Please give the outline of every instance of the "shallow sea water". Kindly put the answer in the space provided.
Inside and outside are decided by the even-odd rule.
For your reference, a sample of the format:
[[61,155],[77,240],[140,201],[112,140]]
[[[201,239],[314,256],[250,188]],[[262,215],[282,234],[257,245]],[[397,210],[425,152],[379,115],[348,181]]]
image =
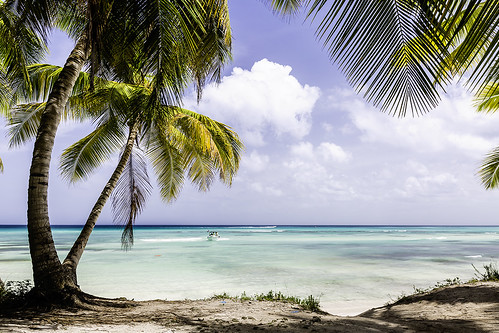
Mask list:
[[[343,315],[358,314],[372,307],[380,306],[404,293],[411,293],[414,287],[425,288],[445,279],[459,277],[463,281],[474,277],[475,272],[471,264],[480,269],[484,264],[497,263],[499,256],[499,227],[307,227],[285,226],[245,227],[139,227],[135,228],[135,243],[131,251],[121,251],[119,228],[107,227],[96,228],[79,265],[78,273],[79,283],[84,291],[104,297],[125,297],[136,300],[157,299],[199,299],[226,292],[231,295],[266,293],[271,290],[302,297],[312,295],[320,298],[321,307],[331,313]],[[32,279],[26,227],[11,228],[0,227],[0,276],[4,281]],[[66,254],[79,231],[76,227],[53,227],[54,238],[61,256]],[[222,237],[217,241],[207,241],[207,230],[217,230]]]

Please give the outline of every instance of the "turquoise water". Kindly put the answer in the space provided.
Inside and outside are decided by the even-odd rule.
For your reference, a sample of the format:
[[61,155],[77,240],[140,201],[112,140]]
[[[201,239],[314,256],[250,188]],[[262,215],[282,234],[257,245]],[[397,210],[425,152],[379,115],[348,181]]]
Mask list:
[[[84,291],[106,297],[126,297],[138,300],[151,299],[199,299],[225,292],[233,295],[262,293],[272,290],[303,297],[313,295],[320,298],[322,307],[327,311],[337,314],[356,314],[375,306],[380,306],[403,293],[411,293],[414,287],[424,288],[449,278],[459,277],[466,281],[474,276],[473,264],[478,268],[491,262],[497,263],[499,255],[499,227],[305,227],[269,226],[265,227],[136,227],[134,248],[127,252],[120,250],[120,230],[113,228],[98,228],[94,231],[78,269],[79,283]],[[26,228],[0,228],[0,277],[4,280],[21,280],[32,278]],[[55,227],[52,232],[62,259],[78,234],[79,228]],[[207,241],[207,229],[218,231],[221,236],[219,241]]]

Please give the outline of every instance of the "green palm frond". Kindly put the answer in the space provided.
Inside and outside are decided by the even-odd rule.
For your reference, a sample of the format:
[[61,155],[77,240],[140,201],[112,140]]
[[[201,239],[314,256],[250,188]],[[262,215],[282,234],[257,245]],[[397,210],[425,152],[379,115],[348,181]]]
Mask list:
[[482,184],[486,189],[490,189],[497,188],[499,184],[499,146],[486,155],[486,156],[479,170],[478,174],[481,178]]
[[182,108],[180,112],[177,116],[176,123],[182,130],[188,139],[186,145],[192,145],[193,142],[200,147],[192,147],[189,149],[202,149],[209,154],[209,158],[212,162],[219,175],[220,180],[230,185],[234,176],[238,169],[242,151],[244,146],[235,132],[227,126],[208,117]]
[[0,173],[3,173],[4,169],[4,167],[2,159],[0,157]]
[[305,4],[306,0],[265,0],[265,1],[275,12],[284,16],[287,15],[292,15],[297,13],[301,7]]
[[493,113],[499,110],[499,84],[494,84],[492,83],[488,85],[476,96],[475,103],[479,112]]
[[499,60],[497,56],[499,52],[499,36],[498,32],[499,26],[499,2],[495,0],[487,0],[483,1],[470,1],[470,8],[473,3],[473,9],[477,9],[474,16],[470,15],[470,21],[474,23],[465,29],[466,33],[464,38],[461,42],[459,51],[455,56],[460,62],[465,70],[469,68],[471,64],[478,62],[471,71],[471,75],[469,81],[469,86],[479,92],[487,88],[488,83],[495,78],[499,77]]
[[121,148],[127,136],[125,128],[116,121],[116,119],[111,118],[99,126],[91,133],[85,137],[64,150],[61,159],[59,168],[62,176],[67,180],[71,182],[86,179],[93,171],[110,157],[114,153]]
[[48,35],[58,14],[58,10],[61,4],[73,2],[69,0],[18,0],[14,1],[6,1],[5,3],[7,7],[11,9],[21,17],[21,23],[27,26],[45,39]]
[[28,75],[26,67],[31,64],[37,62],[45,56],[47,52],[47,48],[42,38],[34,30],[35,26],[30,26],[31,22],[18,14],[18,12],[12,7],[13,2],[0,3],[0,59],[5,69],[5,74],[12,79],[21,78],[21,84],[28,85],[27,89],[29,90]]
[[160,129],[156,128],[149,135],[147,154],[150,159],[156,174],[161,196],[165,201],[169,202],[175,200],[178,196],[183,186],[184,182],[183,156],[180,150],[171,143],[167,135]]
[[419,114],[434,108],[440,100],[438,89],[440,82],[448,82],[450,78],[446,76],[443,80],[435,73],[445,73],[442,67],[445,63],[446,49],[442,40],[431,35],[433,43],[413,43],[422,33],[435,30],[445,13],[453,10],[449,1],[417,1],[407,0],[373,1],[369,0],[351,1],[346,0],[338,1],[314,0],[309,2],[309,16],[321,21],[316,33],[324,44],[332,60],[337,62],[351,84],[371,103],[382,110],[405,116],[407,112]]
[[10,115],[10,111],[12,100],[12,90],[7,78],[3,67],[0,61],[0,116],[4,116],[8,119]]
[[36,136],[40,122],[41,116],[45,107],[45,103],[32,103],[30,104],[19,104],[12,110],[9,125],[9,143],[10,147],[17,147],[24,144],[30,140],[34,139]]
[[[46,100],[52,90],[52,89],[62,70],[62,67],[48,64],[34,64],[27,67],[31,84],[34,89],[30,92],[25,92],[25,98],[29,100]],[[89,75],[84,72],[80,72],[73,88],[72,95],[73,96],[87,92],[90,86],[90,82]],[[100,82],[106,83],[106,81],[101,80]]]
[[207,3],[204,21],[204,31],[199,31],[195,33],[196,38],[197,52],[190,66],[197,90],[198,97],[200,101],[202,92],[207,80],[217,82],[221,81],[221,73],[224,66],[232,59],[231,54],[231,49],[232,41],[228,6],[226,0],[212,0]]
[[85,29],[86,17],[86,11],[85,2],[81,1],[73,1],[67,2],[60,2],[59,8],[54,24],[55,26],[68,34],[68,36],[75,40],[82,34]]
[[112,194],[112,210],[115,223],[123,225],[124,228],[121,239],[123,248],[128,250],[133,244],[133,229],[135,221],[138,215],[143,210],[146,199],[151,193],[152,189],[147,172],[147,166],[144,158],[139,149],[134,146],[125,168]]

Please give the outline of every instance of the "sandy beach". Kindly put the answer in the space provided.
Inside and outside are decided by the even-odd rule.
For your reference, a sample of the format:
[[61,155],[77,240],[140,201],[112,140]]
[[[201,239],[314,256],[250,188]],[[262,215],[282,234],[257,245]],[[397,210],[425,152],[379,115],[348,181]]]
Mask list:
[[256,332],[260,331],[273,332],[499,332],[499,282],[484,282],[474,284],[466,284],[439,289],[428,293],[406,297],[397,303],[369,310],[357,316],[344,317],[306,311],[295,305],[289,303],[262,301],[244,301],[229,299],[192,300],[176,301],[145,301],[141,302],[109,301],[126,307],[100,306],[90,310],[80,310],[76,311],[58,310],[47,313],[20,313],[0,317],[0,332],[7,332],[138,332]]

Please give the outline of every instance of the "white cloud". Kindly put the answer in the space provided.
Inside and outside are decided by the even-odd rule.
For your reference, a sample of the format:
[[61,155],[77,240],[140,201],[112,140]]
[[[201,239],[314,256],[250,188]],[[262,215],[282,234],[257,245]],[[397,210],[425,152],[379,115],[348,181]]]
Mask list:
[[270,159],[268,155],[260,154],[256,151],[252,151],[249,155],[245,156],[243,160],[243,167],[247,170],[253,172],[260,172],[264,170],[266,170],[265,169],[269,163]]
[[247,145],[258,146],[265,144],[264,138],[270,129],[276,136],[288,135],[300,139],[309,133],[311,126],[311,114],[315,103],[318,99],[320,94],[320,88],[301,84],[294,76],[290,75],[292,68],[263,59],[255,63],[250,70],[235,67],[230,76],[224,77],[219,85],[210,85],[204,89],[202,102],[197,106],[191,101],[186,102],[187,106],[234,127],[241,136]]
[[352,93],[347,98],[348,92],[333,93],[329,98],[333,107],[348,112],[354,125],[361,133],[360,137],[363,142],[380,144],[407,149],[416,153],[430,153],[447,152],[458,153],[471,157],[478,158],[490,149],[499,143],[499,137],[494,130],[499,127],[499,117],[487,114],[477,113],[472,105],[472,97],[460,88],[454,88],[451,95],[444,97],[438,108],[420,117],[399,118],[384,114],[367,105],[357,96]]
[[343,179],[340,171],[334,167],[350,160],[351,155],[343,150],[343,148],[331,142],[322,142],[316,148],[311,142],[301,142],[290,147],[290,155],[288,160],[283,163],[286,170],[293,180],[293,184],[309,197],[312,196],[317,199],[324,200],[330,199],[339,200],[350,199],[354,196],[355,192],[347,180]]
[[259,193],[262,193],[267,195],[274,196],[278,197],[283,195],[283,191],[272,186],[265,186],[258,182],[255,183],[251,184],[251,188],[255,191]]
[[312,143],[308,142],[301,142],[291,146],[290,149],[291,154],[301,159],[309,161],[314,161],[318,163],[331,162],[336,162],[341,163],[349,161],[351,158],[351,154],[347,152],[341,147],[331,142],[323,142],[318,145],[318,147],[314,147]]
[[322,142],[317,149],[318,154],[326,161],[342,162],[346,162],[350,160],[351,154],[344,151],[342,147],[330,142]]

